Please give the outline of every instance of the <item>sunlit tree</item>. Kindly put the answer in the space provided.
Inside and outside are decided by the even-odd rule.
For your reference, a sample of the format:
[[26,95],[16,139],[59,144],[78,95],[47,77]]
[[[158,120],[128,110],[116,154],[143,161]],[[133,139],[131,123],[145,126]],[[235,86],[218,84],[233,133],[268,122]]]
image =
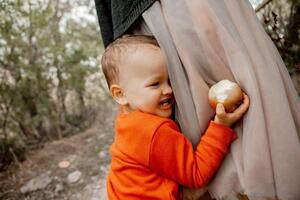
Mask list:
[[[44,0],[0,0],[0,114],[0,141],[1,145],[0,160],[2,164],[13,157],[11,149],[16,146],[33,147],[46,140],[62,137],[72,131],[72,127],[77,126],[84,120],[83,115],[87,109],[86,102],[85,87],[87,77],[94,73],[98,72],[99,56],[102,47],[94,7],[90,5],[90,1]],[[78,103],[75,108],[79,111],[75,115],[67,112],[66,98],[69,92],[73,92]],[[24,145],[14,145],[18,141]],[[9,138],[17,138],[12,142]]]

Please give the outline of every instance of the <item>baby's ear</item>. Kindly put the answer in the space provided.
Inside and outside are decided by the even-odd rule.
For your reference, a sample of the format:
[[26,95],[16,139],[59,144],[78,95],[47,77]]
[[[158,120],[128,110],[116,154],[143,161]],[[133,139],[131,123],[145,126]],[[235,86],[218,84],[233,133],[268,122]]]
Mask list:
[[114,84],[110,86],[110,92],[114,100],[120,105],[127,105],[128,103],[126,96],[125,96],[123,91],[120,85]]

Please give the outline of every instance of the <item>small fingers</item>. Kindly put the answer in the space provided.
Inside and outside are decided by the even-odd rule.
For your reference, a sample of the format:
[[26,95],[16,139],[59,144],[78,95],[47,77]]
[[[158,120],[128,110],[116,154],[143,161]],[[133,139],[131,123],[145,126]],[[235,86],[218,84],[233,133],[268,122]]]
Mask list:
[[234,114],[243,115],[247,110],[250,104],[250,101],[248,96],[244,93],[243,92],[244,100],[243,98],[243,102],[234,112]]
[[216,115],[221,118],[225,116],[226,114],[226,113],[225,109],[223,105],[224,104],[218,103],[216,109]]

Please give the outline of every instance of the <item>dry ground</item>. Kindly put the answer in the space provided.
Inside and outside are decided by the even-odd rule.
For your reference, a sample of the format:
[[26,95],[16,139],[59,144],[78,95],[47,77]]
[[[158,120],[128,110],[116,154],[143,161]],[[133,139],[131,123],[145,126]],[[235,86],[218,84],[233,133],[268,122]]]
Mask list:
[[[107,113],[109,116],[105,118],[101,116],[101,122],[96,122],[94,126],[87,130],[71,137],[45,144],[44,148],[39,150],[28,153],[26,161],[17,166],[12,166],[9,170],[4,173],[0,174],[0,199],[11,200],[60,200],[64,199],[77,200],[106,200],[105,179],[110,159],[108,151],[109,147],[113,140],[113,119],[116,113],[116,108],[114,108]],[[61,161],[67,161],[70,165],[65,168],[58,167]],[[76,172],[75,180],[69,180],[68,176],[71,176],[72,172]],[[28,187],[31,183],[31,190],[35,191],[28,191]]]

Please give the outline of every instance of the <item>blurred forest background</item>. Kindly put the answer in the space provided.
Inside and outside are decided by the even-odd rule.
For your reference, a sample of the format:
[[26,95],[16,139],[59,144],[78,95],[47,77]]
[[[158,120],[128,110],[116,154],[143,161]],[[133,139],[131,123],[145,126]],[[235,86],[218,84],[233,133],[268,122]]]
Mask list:
[[13,161],[22,161],[27,150],[41,147],[44,142],[55,140],[74,134],[90,126],[107,101],[107,96],[105,92],[102,75],[99,71],[99,56],[103,47],[101,39],[93,1],[85,0],[72,1],[64,0],[0,0],[0,7],[0,117],[0,172]]
[[[107,92],[103,76],[99,69],[99,61],[103,48],[93,0],[0,0],[0,119],[0,171],[4,171],[9,165],[25,160],[27,151],[41,148],[44,143],[73,135],[86,129],[97,120],[104,119],[111,102]],[[300,0],[275,0],[259,1],[251,0],[265,29],[277,47],[285,62],[299,94],[300,92]]]

